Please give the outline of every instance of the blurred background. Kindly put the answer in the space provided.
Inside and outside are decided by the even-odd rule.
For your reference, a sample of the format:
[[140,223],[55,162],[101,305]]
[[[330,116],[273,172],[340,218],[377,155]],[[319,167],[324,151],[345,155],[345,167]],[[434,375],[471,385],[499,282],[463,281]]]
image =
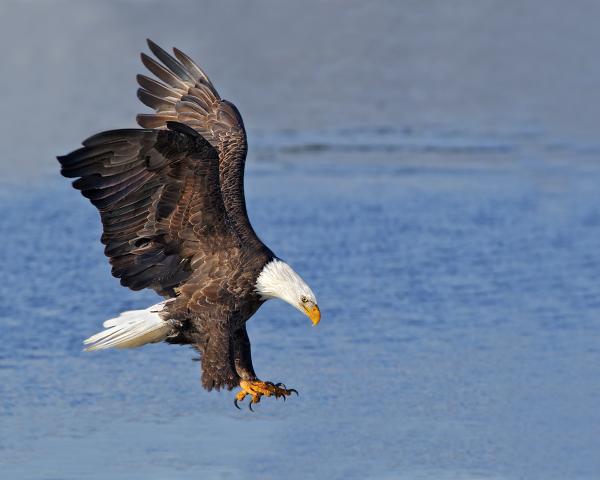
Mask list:
[[[301,2],[1,1],[0,6],[0,93],[0,220],[2,279],[0,283],[0,468],[3,478],[114,479],[254,478],[501,479],[600,479],[600,286],[600,147],[598,132],[600,69],[598,62],[600,3],[589,1],[356,1]],[[152,292],[129,292],[114,280],[102,251],[98,213],[60,175],[55,156],[77,148],[81,140],[98,131],[135,126],[135,114],[147,110],[136,98],[135,74],[144,71],[138,57],[146,38],[184,50],[206,70],[222,96],[234,102],[244,117],[250,143],[245,191],[251,218],[262,239],[306,278],[319,297],[324,319],[317,328],[284,304],[269,302],[248,324],[258,376],[298,388],[300,396],[285,403],[263,400],[254,413],[234,409],[232,392],[206,393],[201,388],[192,350],[159,344],[138,350],[83,354],[80,342],[120,311],[146,307],[157,300]]]

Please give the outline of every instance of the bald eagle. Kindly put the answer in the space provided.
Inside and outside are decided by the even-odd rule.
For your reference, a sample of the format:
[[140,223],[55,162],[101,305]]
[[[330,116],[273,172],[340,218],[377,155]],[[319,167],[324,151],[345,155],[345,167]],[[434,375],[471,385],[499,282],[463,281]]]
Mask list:
[[148,39],[148,45],[156,60],[142,52],[141,61],[157,79],[138,74],[138,98],[156,112],[136,116],[141,129],[124,129],[102,132],[83,141],[83,147],[58,158],[63,176],[77,179],[73,184],[99,211],[103,227],[102,241],[114,275],[125,286],[135,290],[151,288],[164,297],[163,301],[144,310],[129,311],[103,323],[104,330],[84,341],[88,351],[110,348],[131,348],[162,341],[174,344],[190,345],[199,352],[202,369],[202,385],[206,390],[241,387],[234,400],[236,406],[248,396],[250,409],[264,397],[285,398],[295,391],[282,384],[258,380],[252,365],[250,343],[245,324],[266,300],[279,298],[306,314],[315,326],[320,320],[320,312],[314,292],[289,265],[275,255],[257,236],[247,216],[243,180],[247,145],[244,125],[239,112],[233,104],[221,98],[209,78],[186,54],[175,48],[171,55]]

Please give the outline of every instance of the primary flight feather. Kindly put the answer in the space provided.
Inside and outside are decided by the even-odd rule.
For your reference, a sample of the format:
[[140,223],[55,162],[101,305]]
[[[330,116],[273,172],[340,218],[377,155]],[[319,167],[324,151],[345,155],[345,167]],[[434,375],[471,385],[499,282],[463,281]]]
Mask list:
[[86,350],[135,347],[160,341],[191,345],[201,353],[202,384],[207,390],[240,387],[234,404],[250,396],[250,407],[264,396],[286,397],[296,390],[257,379],[252,364],[250,346],[245,323],[266,300],[279,297],[304,313],[317,325],[321,317],[314,293],[295,271],[263,244],[254,231],[247,215],[244,194],[244,169],[247,147],[244,125],[236,106],[220,97],[209,78],[187,55],[175,48],[172,56],[148,39],[149,48],[158,61],[142,53],[142,62],[159,80],[138,74],[138,97],[146,105],[154,109],[155,113],[137,115],[141,129],[125,129],[102,132],[83,141],[83,147],[58,158],[63,176],[78,179],[72,184],[99,209],[103,227],[102,240],[114,274],[122,284],[134,290],[152,288],[166,299],[145,310],[126,312],[104,323],[105,330],[85,340]]

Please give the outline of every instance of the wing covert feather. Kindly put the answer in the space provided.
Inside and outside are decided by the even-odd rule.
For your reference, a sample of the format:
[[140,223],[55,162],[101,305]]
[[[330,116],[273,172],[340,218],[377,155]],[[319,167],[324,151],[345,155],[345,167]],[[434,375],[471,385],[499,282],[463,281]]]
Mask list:
[[217,149],[219,157],[219,170],[221,187],[225,208],[236,232],[246,243],[262,250],[268,251],[252,228],[247,214],[243,185],[247,143],[245,130],[242,118],[235,105],[221,98],[208,77],[189,57],[178,49],[174,49],[174,57],[148,39],[148,45],[151,51],[162,64],[142,53],[142,62],[160,81],[141,75],[137,77],[139,85],[138,96],[144,104],[155,110],[155,114],[141,114],[137,116],[138,125],[147,128],[165,129],[169,121],[175,120],[195,130]]
[[99,209],[103,225],[102,241],[105,245],[105,253],[110,259],[113,275],[121,279],[122,284],[136,290],[149,287],[164,295],[173,295],[175,289],[191,275],[194,258],[215,250],[236,246],[237,239],[227,223],[227,216],[220,192],[217,152],[207,141],[184,125],[169,124],[167,130],[116,130],[95,135],[82,142],[85,146],[59,159],[64,177],[81,177],[72,184]]

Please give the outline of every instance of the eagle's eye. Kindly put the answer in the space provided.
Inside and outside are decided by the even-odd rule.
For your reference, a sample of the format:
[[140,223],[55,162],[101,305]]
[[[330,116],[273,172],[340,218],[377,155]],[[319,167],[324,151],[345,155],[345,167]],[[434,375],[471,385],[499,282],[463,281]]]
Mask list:
[[301,298],[301,302],[303,303],[307,303],[308,302],[308,298],[307,297],[303,295]]

